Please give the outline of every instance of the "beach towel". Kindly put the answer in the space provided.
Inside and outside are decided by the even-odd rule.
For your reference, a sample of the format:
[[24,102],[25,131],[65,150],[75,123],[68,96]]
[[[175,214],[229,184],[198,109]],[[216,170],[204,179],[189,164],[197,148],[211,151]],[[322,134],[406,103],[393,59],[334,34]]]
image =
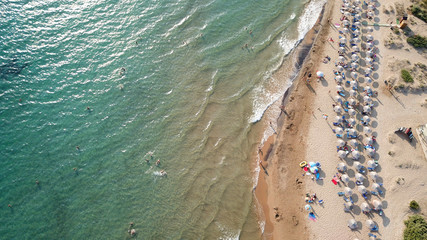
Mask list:
[[337,181],[334,179],[330,180],[332,181],[334,185],[337,185]]
[[320,176],[319,172],[317,172],[316,175],[316,180],[319,180]]
[[309,219],[314,221],[314,222],[318,221],[316,219],[316,217],[313,212],[310,212],[308,217]]

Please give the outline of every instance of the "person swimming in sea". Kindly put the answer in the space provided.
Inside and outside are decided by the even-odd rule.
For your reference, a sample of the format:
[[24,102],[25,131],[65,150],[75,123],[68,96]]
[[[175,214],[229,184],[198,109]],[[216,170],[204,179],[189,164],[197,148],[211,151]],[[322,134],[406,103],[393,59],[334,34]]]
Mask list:
[[156,166],[159,166],[160,164],[160,160],[159,158],[156,162]]

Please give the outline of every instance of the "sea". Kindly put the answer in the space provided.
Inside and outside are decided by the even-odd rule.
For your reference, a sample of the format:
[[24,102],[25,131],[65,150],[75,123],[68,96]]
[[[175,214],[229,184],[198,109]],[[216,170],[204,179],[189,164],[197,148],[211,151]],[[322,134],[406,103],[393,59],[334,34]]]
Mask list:
[[[294,62],[294,50],[317,19],[326,0],[108,0],[78,0],[72,1],[50,0],[0,0],[0,239],[263,239],[264,223],[259,205],[253,192],[258,178],[257,149],[275,130],[282,95],[290,86],[299,69]],[[135,236],[130,236],[129,229],[135,229]]]

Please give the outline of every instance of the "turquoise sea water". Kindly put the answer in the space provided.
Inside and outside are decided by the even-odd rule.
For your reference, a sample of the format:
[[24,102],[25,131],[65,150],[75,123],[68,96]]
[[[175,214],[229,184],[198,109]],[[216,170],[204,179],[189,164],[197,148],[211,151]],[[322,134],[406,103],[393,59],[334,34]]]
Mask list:
[[[261,239],[262,220],[257,218],[257,206],[252,193],[256,177],[254,153],[268,130],[260,120],[268,106],[278,100],[290,83],[290,78],[275,78],[273,73],[313,24],[324,1],[274,0],[242,1],[199,1],[195,0],[155,1],[96,1],[88,0],[66,1],[4,0],[0,5],[0,239],[128,239],[129,223],[134,221],[138,239]],[[167,176],[160,176],[160,170],[166,170]],[[157,158],[161,161],[160,166],[154,165]],[[289,72],[296,70],[289,64]],[[278,115],[273,111],[270,117]]]

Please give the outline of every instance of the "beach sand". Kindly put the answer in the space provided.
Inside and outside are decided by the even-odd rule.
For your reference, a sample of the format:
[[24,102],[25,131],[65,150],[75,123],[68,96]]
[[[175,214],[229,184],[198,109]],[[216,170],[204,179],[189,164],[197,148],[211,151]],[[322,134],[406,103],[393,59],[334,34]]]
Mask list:
[[[269,139],[262,150],[262,163],[268,174],[261,172],[256,192],[257,199],[261,203],[266,221],[263,239],[368,239],[369,230],[366,226],[365,221],[372,218],[377,224],[380,230],[374,234],[381,239],[401,239],[404,227],[403,222],[412,212],[408,207],[411,200],[420,202],[422,213],[427,206],[427,189],[424,185],[427,180],[425,170],[427,163],[417,135],[411,144],[404,136],[393,132],[400,127],[411,127],[416,136],[415,128],[427,122],[426,94],[424,89],[409,86],[398,91],[389,91],[384,80],[392,81],[397,87],[400,70],[396,72],[396,63],[409,61],[412,65],[419,62],[426,64],[426,60],[422,52],[413,48],[403,41],[403,48],[388,48],[384,44],[390,37],[390,27],[375,27],[372,33],[367,33],[362,26],[362,37],[370,34],[374,37],[378,60],[375,64],[373,90],[378,92],[378,96],[373,99],[374,107],[371,115],[373,135],[377,138],[375,159],[380,163],[376,170],[383,185],[384,196],[368,196],[368,203],[375,199],[382,201],[384,209],[382,216],[375,212],[367,216],[360,211],[360,204],[365,201],[358,192],[354,177],[356,170],[351,159],[340,160],[337,155],[336,144],[337,138],[332,131],[334,127],[332,123],[337,115],[333,110],[334,98],[337,90],[333,72],[336,68],[334,62],[338,58],[337,43],[329,42],[329,38],[338,39],[338,30],[332,24],[340,22],[342,0],[328,1],[325,9],[322,23],[315,26],[317,30],[322,29],[309,57],[305,62],[299,77],[290,93],[285,97],[286,113],[281,114],[278,123],[278,134]],[[353,189],[354,207],[350,213],[343,210],[345,201],[336,194],[343,191],[344,184],[335,185],[330,181],[337,172],[336,165],[341,162],[348,164],[348,174],[352,180],[347,185]],[[383,12],[383,8],[403,4],[405,9],[410,5],[410,1],[379,1],[374,21],[385,23],[397,17]],[[320,162],[322,166],[321,176],[324,180],[314,181],[298,166],[301,161],[308,161]],[[308,213],[305,209],[305,193],[316,193],[318,198],[323,200],[324,204],[311,204],[318,221],[308,220]],[[313,76],[310,84],[306,84],[304,74],[309,70],[314,76],[317,70],[325,72],[325,80],[317,83]],[[410,16],[416,25],[409,25],[414,32],[426,35],[426,24]],[[353,218],[358,222],[358,230],[352,231],[347,226],[347,221]],[[362,145],[360,163],[366,167],[369,159]],[[363,183],[369,191],[373,182],[368,176]],[[360,131],[364,128],[359,122],[362,116],[358,112],[356,129]],[[321,61],[328,54],[332,61],[326,64]],[[367,85],[361,80],[360,87]],[[330,116],[326,121],[323,114]],[[348,85],[344,90],[349,91]]]

